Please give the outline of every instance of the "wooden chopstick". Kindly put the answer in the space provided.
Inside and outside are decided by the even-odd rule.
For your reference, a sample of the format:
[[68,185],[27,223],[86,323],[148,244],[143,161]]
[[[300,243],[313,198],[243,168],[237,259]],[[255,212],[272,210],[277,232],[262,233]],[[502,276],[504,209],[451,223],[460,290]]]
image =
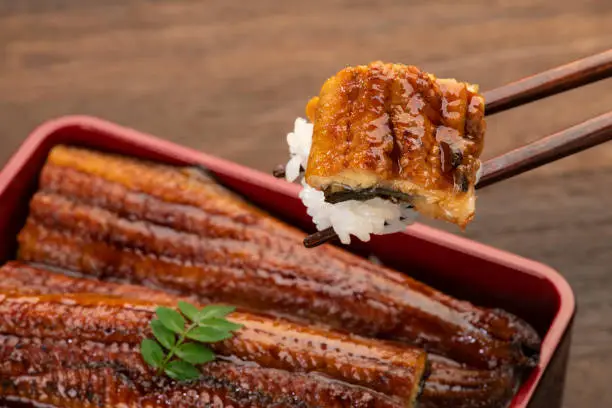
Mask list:
[[612,76],[612,49],[600,53],[534,75],[489,91],[484,92],[483,96],[486,102],[486,115],[491,115],[497,113],[573,89],[595,82]]
[[543,138],[494,158],[483,163],[483,174],[476,188],[482,188],[568,156],[606,142],[612,140],[612,111],[611,111],[559,132]]
[[[482,188],[605,142],[612,139],[612,111],[587,121],[514,150],[483,163],[483,174],[476,188]],[[557,94],[595,82],[612,76],[612,49],[563,65],[483,93],[486,103],[485,114],[489,115],[497,113]],[[308,235],[304,240],[304,245],[308,248],[312,248],[337,237],[332,227]],[[277,167],[274,174],[283,178],[284,170]]]

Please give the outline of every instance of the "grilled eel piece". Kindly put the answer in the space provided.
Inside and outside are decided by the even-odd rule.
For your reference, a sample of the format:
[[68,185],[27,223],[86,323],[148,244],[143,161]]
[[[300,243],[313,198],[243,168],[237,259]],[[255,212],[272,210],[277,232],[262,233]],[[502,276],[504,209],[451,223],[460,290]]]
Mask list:
[[30,203],[30,215],[18,238],[20,259],[60,267],[103,279],[119,280],[161,289],[176,294],[229,303],[306,322],[316,322],[364,336],[403,341],[477,368],[493,368],[504,365],[530,367],[537,362],[540,340],[537,334],[527,323],[504,311],[480,308],[442,293],[407,276],[353,255],[333,246],[305,250],[301,245],[303,234],[251,206],[202,174],[182,169],[69,147],[59,146],[51,152],[41,175],[40,188]]
[[493,370],[480,370],[464,367],[455,362],[439,356],[430,354],[431,375],[427,378],[423,392],[419,398],[419,408],[505,408],[514,395],[519,383],[518,378],[512,368],[504,367]]
[[314,126],[312,143],[305,178],[309,185],[324,192],[327,200],[335,203],[340,199],[368,199],[373,195],[392,196],[408,202],[418,211],[428,216],[446,220],[465,227],[474,216],[476,175],[480,165],[479,157],[482,151],[486,126],[484,118],[484,99],[478,92],[478,86],[450,79],[439,79],[412,66],[385,63],[378,61],[370,64],[344,68],[324,83],[319,96],[311,99],[306,108],[307,114]]
[[[480,407],[495,408],[505,406],[513,394],[516,378],[510,368],[503,368],[495,370],[476,370],[463,367],[457,363],[435,355],[430,355],[431,372],[425,382],[418,406],[426,408],[476,408]],[[60,294],[75,292],[90,293],[114,297],[144,300],[160,305],[173,306],[179,299],[161,291],[140,286],[105,282],[94,279],[70,276],[38,265],[30,265],[19,262],[10,262],[0,268],[0,293],[19,293],[23,295]],[[0,353],[0,361],[4,360]],[[42,361],[39,357],[35,361]]]
[[4,363],[0,367],[0,393],[8,401],[42,403],[48,406],[69,408],[128,407],[198,408],[219,407],[250,408],[331,407],[335,408],[352,407],[397,408],[406,406],[396,399],[368,389],[336,381],[318,374],[295,372],[266,368],[251,364],[220,360],[201,366],[202,376],[200,380],[186,384],[159,377],[141,360],[138,347],[127,343],[106,345],[98,342],[31,338],[0,335],[0,357]]
[[[228,319],[245,326],[231,338],[209,346],[225,360],[233,362],[230,371],[249,365],[264,369],[264,373],[277,373],[288,387],[278,389],[273,397],[282,400],[292,396],[291,376],[295,371],[297,384],[302,377],[308,379],[309,387],[332,385],[326,392],[332,397],[329,406],[400,407],[413,407],[420,391],[427,366],[426,353],[420,349],[398,346],[388,343],[291,323],[246,313],[234,312]],[[0,296],[0,334],[20,338],[44,339],[58,346],[61,341],[78,345],[84,354],[80,361],[90,365],[77,364],[69,369],[94,368],[90,363],[108,364],[121,363],[121,359],[112,355],[113,350],[137,351],[143,338],[152,336],[149,323],[154,317],[155,304],[135,299],[123,299],[96,294],[26,295],[7,293]],[[111,396],[128,403],[132,397],[123,397],[121,389],[132,381],[137,397],[147,381],[151,382],[151,372],[143,367],[141,359],[127,361],[129,381],[117,386]],[[224,368],[217,375],[204,367],[203,374],[231,388],[249,388],[255,386],[248,373],[244,379],[238,372],[232,380],[228,380]],[[281,406],[328,406],[325,400],[308,402],[306,397]],[[92,342],[100,345],[103,356],[100,360],[89,359],[91,351],[84,345]],[[339,395],[334,394],[333,384],[338,384]],[[106,396],[101,385],[98,391],[101,398]],[[227,407],[239,401],[227,400]],[[317,376],[322,376],[319,384],[315,384]],[[149,392],[159,391],[159,387],[153,387]],[[38,363],[38,358],[32,357],[32,363]],[[49,368],[55,360],[50,356]],[[224,397],[209,390],[213,396]],[[56,392],[62,394],[58,386]]]

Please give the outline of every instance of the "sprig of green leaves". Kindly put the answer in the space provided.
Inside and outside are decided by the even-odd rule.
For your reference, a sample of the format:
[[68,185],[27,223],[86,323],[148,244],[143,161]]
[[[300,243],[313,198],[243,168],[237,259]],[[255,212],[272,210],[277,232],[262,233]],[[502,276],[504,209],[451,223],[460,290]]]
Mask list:
[[187,381],[197,379],[200,375],[199,370],[194,366],[215,360],[215,354],[211,349],[202,343],[212,343],[224,340],[232,337],[234,331],[238,330],[243,326],[227,320],[226,316],[234,311],[235,307],[219,305],[210,305],[200,309],[189,303],[181,301],[177,304],[179,311],[165,307],[157,307],[156,312],[157,318],[151,321],[150,325],[155,339],[144,339],[141,344],[141,353],[146,363],[158,370],[158,374],[164,373],[171,378],[180,381]]

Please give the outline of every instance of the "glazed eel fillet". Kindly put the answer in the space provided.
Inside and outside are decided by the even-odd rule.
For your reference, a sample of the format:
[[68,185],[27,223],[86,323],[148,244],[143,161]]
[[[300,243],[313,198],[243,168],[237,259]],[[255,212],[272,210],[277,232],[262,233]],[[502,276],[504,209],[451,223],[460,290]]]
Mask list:
[[[419,408],[465,408],[484,407],[495,408],[505,406],[513,394],[516,379],[511,369],[485,370],[476,370],[462,367],[456,363],[437,356],[430,356],[431,372],[425,382],[418,404]],[[26,295],[61,294],[76,292],[94,294],[129,299],[145,300],[160,305],[172,306],[177,304],[179,299],[164,292],[140,286],[105,282],[94,279],[69,276],[43,267],[15,262],[11,262],[0,268],[0,292]]]
[[484,118],[484,99],[478,92],[478,86],[450,79],[439,79],[412,66],[385,63],[378,61],[370,64],[345,68],[325,82],[318,97],[311,99],[306,108],[307,115],[314,125],[312,144],[305,176],[309,185],[324,192],[327,201],[364,200],[378,196],[411,203],[414,209],[431,217],[443,219],[465,227],[473,217],[475,209],[475,184],[480,164],[479,157],[482,151],[486,126]]
[[486,309],[455,299],[404,275],[331,246],[307,250],[300,244],[304,234],[248,204],[200,172],[161,165],[70,147],[59,146],[52,150],[41,174],[40,188],[31,201],[29,217],[18,238],[20,259],[60,267],[105,280],[118,280],[164,290],[176,295],[193,296],[205,301],[224,302],[304,322],[318,323],[364,336],[405,342],[477,368],[493,368],[501,366],[530,367],[537,362],[540,340],[535,330],[518,318],[504,311]]
[[[147,301],[92,294],[20,294],[10,290],[0,296],[0,379],[0,395],[62,406],[95,406],[92,400],[97,398],[100,406],[117,406],[121,403],[130,407],[153,406],[193,406],[246,407],[413,407],[420,391],[427,366],[427,354],[422,350],[296,324],[241,312],[233,312],[228,319],[243,326],[232,338],[209,345],[221,357],[216,363],[201,365],[202,379],[185,386],[160,378],[141,360],[139,346],[144,337],[152,337],[149,323],[154,317],[155,304]],[[180,399],[184,393],[194,396],[184,401]]]

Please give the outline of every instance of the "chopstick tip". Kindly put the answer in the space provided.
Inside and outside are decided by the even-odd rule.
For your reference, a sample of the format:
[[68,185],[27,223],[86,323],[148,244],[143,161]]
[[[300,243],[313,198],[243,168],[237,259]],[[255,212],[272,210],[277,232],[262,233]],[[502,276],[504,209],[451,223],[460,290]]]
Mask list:
[[304,239],[303,243],[306,248],[313,248],[323,244],[333,239],[338,237],[333,228],[331,227],[325,229],[309,235]]
[[275,166],[272,172],[273,176],[277,178],[284,178],[286,173],[285,172],[285,165],[281,164]]

